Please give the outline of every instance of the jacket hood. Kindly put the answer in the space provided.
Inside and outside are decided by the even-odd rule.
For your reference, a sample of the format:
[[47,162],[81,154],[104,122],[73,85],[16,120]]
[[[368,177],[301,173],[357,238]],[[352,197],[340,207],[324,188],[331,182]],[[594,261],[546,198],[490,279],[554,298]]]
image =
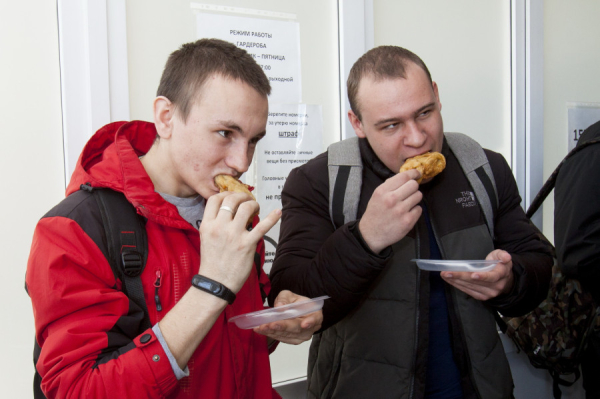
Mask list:
[[157,132],[153,123],[140,121],[116,122],[107,125],[98,130],[87,142],[78,160],[76,167],[66,191],[67,195],[79,190],[82,184],[87,184],[97,188],[107,188],[123,193],[141,215],[156,222],[178,228],[191,228],[191,225],[181,218],[176,207],[166,201],[154,190],[154,186],[138,157],[147,153],[155,140]]

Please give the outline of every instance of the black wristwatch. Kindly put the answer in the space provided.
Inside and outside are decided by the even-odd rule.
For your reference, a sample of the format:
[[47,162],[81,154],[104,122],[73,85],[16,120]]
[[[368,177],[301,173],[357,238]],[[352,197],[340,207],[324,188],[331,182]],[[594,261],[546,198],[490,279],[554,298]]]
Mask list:
[[201,290],[216,296],[227,301],[231,305],[236,300],[236,295],[229,289],[222,284],[215,281],[204,276],[197,274],[192,279],[192,285],[197,288]]

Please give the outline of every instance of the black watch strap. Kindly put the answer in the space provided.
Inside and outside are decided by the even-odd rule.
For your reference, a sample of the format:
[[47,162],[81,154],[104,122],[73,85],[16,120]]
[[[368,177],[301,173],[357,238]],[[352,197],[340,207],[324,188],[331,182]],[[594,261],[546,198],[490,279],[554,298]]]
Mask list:
[[236,300],[236,295],[229,289],[222,284],[204,276],[197,274],[192,279],[192,285],[197,288],[201,290],[216,296],[227,301],[231,305]]

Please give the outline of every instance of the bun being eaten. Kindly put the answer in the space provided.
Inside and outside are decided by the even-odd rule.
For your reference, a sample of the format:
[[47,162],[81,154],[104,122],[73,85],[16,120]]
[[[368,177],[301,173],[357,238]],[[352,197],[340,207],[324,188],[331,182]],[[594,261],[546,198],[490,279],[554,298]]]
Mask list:
[[[256,199],[249,189],[249,186],[243,183],[237,179],[229,175],[217,175],[215,178],[215,183],[221,192],[227,191],[234,192],[240,192],[248,194],[253,200],[257,200]],[[254,217],[258,215],[258,210],[248,219],[247,224],[250,227],[252,224]]]
[[249,189],[249,186],[243,183],[237,179],[229,175],[217,175],[215,178],[215,183],[221,192],[227,191],[236,192],[240,192],[248,194],[252,197],[253,200],[256,200],[254,196]]
[[446,165],[445,157],[440,152],[429,152],[407,159],[400,169],[400,173],[411,169],[418,169],[421,173],[421,177],[415,181],[420,184],[424,181],[432,178],[443,171]]

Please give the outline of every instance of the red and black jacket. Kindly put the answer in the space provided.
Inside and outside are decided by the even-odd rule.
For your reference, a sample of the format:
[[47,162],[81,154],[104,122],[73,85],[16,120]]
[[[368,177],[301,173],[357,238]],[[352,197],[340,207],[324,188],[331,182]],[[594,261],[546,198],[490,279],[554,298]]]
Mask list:
[[[94,199],[78,190],[81,184],[89,183],[93,187],[109,188],[123,193],[139,214],[146,218],[146,231],[148,238],[148,259],[141,279],[151,324],[155,324],[163,318],[191,286],[191,279],[198,271],[200,263],[200,240],[198,230],[181,218],[175,206],[167,202],[158,194],[138,158],[149,150],[156,136],[154,124],[135,121],[109,124],[97,132],[89,141],[84,149],[67,190],[67,197],[39,221],[35,231],[26,276],[26,286],[32,301],[35,320],[36,342],[41,350],[36,368],[42,378],[41,387],[47,397],[73,397],[220,398],[279,397],[272,388],[266,338],[249,330],[241,330],[227,320],[234,316],[264,308],[261,288],[269,289],[268,279],[260,268],[254,268],[233,305],[227,306],[188,363],[190,376],[177,381],[163,348],[150,328],[140,332],[141,311],[121,290],[121,281],[117,280],[104,253],[96,243],[104,237],[102,221]],[[257,248],[256,262],[261,266],[264,261],[264,245],[261,240]],[[161,310],[157,305],[155,294],[160,298]],[[155,284],[160,276],[160,286],[157,292]]]

